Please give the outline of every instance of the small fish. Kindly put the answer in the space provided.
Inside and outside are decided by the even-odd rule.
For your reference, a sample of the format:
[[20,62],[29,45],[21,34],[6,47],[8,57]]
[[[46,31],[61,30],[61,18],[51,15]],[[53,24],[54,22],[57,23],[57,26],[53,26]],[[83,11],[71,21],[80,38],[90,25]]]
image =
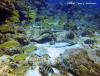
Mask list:
[[43,73],[43,76],[45,75],[46,76],[49,74],[47,73],[54,73],[54,72],[51,66],[46,64],[40,64],[40,66],[39,70],[42,75]]

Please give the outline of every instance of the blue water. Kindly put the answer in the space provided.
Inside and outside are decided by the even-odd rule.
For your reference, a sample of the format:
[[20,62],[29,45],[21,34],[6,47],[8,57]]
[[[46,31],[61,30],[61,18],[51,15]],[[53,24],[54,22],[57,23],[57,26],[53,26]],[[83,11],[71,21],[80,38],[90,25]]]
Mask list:
[[[75,2],[87,3],[85,2],[89,3],[97,3],[95,5],[91,5],[94,7],[95,6],[99,8],[100,8],[100,0],[48,0],[48,1],[51,5],[53,3],[54,4],[61,3],[65,3],[70,1]],[[87,6],[92,6],[90,5],[89,5]],[[85,4],[84,6],[86,6]]]

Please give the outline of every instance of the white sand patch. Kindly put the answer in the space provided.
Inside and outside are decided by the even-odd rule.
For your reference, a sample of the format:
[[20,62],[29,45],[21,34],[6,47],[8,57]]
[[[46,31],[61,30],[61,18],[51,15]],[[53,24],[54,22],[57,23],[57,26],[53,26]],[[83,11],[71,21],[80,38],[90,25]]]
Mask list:
[[41,76],[41,74],[39,72],[39,66],[38,66],[33,70],[29,70],[27,71],[25,76]]

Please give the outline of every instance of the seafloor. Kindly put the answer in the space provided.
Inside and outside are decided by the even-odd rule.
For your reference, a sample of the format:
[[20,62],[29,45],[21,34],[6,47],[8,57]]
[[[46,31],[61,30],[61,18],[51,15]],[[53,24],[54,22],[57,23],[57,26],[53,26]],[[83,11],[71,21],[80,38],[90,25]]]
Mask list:
[[52,2],[50,3],[46,0],[0,0],[0,76],[100,76],[100,10],[99,8],[83,7],[78,6],[80,5],[74,4],[76,5],[70,4],[66,4],[67,0],[62,1],[64,2],[56,2],[57,0],[53,4]]

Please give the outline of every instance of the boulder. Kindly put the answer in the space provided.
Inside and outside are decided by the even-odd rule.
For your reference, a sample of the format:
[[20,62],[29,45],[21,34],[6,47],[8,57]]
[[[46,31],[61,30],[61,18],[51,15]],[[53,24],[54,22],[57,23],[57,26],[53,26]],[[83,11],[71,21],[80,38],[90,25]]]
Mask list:
[[59,42],[65,42],[66,40],[66,36],[68,32],[66,31],[62,31],[64,32],[57,32],[55,33],[56,41]]
[[[99,69],[100,71],[100,65],[95,63],[94,62],[94,61],[90,59],[86,51],[83,49],[83,52],[82,49],[76,49],[78,50],[74,50],[74,52],[66,53],[64,53],[62,61],[62,65],[63,65],[65,69],[72,73],[73,75],[78,76],[99,76],[100,74]],[[79,50],[79,52],[76,51]]]

